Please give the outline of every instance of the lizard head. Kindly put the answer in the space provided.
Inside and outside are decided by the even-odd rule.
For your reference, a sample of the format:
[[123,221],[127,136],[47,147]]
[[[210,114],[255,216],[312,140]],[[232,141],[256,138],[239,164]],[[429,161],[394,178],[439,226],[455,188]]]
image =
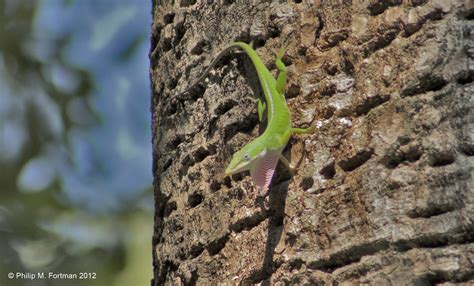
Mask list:
[[259,158],[265,155],[266,149],[260,142],[256,141],[252,141],[247,144],[241,149],[234,154],[231,161],[227,167],[225,171],[225,175],[227,176],[251,169],[253,163]]

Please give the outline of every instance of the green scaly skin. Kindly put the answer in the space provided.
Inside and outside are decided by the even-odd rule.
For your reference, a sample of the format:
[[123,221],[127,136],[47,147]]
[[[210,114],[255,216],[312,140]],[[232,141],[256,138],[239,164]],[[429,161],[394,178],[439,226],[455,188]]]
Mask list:
[[253,171],[259,166],[259,162],[267,156],[279,156],[287,166],[289,162],[282,156],[281,152],[286,145],[293,133],[302,134],[312,132],[312,127],[304,129],[300,128],[292,128],[291,121],[291,114],[287,106],[284,94],[285,90],[287,70],[282,60],[282,58],[287,48],[284,44],[277,54],[275,62],[279,72],[277,79],[275,79],[252,48],[248,44],[241,42],[235,42],[225,47],[191,88],[200,81],[205,78],[214,65],[219,61],[226,52],[235,48],[239,48],[245,51],[251,60],[257,72],[261,86],[265,96],[266,104],[257,99],[259,116],[260,120],[265,107],[267,111],[268,124],[263,134],[251,141],[233,155],[232,159],[225,171],[226,176],[248,170]]

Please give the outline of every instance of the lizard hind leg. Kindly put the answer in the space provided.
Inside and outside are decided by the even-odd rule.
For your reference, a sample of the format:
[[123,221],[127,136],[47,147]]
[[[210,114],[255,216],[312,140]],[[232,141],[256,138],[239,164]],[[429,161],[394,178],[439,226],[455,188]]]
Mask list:
[[287,70],[286,66],[285,65],[282,60],[282,58],[286,50],[286,46],[283,46],[277,54],[275,61],[275,64],[279,72],[276,82],[276,89],[278,93],[283,94],[285,93],[286,84]]
[[289,43],[293,36],[293,34],[287,35],[286,40],[283,36],[281,42],[281,46],[279,50],[276,55],[276,59],[281,59],[285,53],[289,45]]
[[263,117],[263,113],[266,108],[266,103],[261,103],[263,102],[259,99],[257,99],[257,105],[259,120],[261,122]]
[[260,123],[261,121],[262,123],[263,114],[266,108],[266,103],[261,101],[260,99],[256,99],[249,96],[245,97],[247,98],[253,102],[257,104],[257,109]]
[[276,81],[276,89],[278,93],[283,95],[285,93],[286,85],[286,81],[287,71],[286,67],[283,62],[279,59],[277,58],[275,62],[278,69],[280,71]]
[[284,94],[285,92],[286,85],[287,69],[284,63],[283,63],[282,59],[288,47],[289,41],[291,38],[291,36],[284,40],[283,41],[282,45],[276,55],[275,64],[278,70],[279,70],[279,74],[276,81],[276,89],[280,94]]

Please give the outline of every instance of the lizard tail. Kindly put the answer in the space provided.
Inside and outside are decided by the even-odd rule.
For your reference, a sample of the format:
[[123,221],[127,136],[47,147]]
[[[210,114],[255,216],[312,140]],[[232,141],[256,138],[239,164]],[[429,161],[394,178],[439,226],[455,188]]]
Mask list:
[[198,79],[183,92],[181,93],[183,94],[188,92],[192,89],[207,76],[212,69],[220,60],[226,53],[235,48],[240,48],[245,51],[252,61],[253,63],[256,67],[260,66],[264,66],[258,56],[255,52],[248,44],[241,42],[235,42],[228,45],[222,50],[205,70]]

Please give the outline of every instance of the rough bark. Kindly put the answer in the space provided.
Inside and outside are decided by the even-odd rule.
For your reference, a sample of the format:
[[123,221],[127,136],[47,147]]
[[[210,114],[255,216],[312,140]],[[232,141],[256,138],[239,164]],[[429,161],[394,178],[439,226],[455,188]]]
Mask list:
[[[474,278],[473,172],[474,136],[473,96],[474,88],[474,3],[468,0],[296,1],[281,3],[266,1],[163,1],[154,1],[150,58],[151,64],[154,168],[156,209],[154,240],[154,285],[231,284],[338,285],[368,284],[390,285],[471,284]],[[268,66],[275,70],[273,60],[282,38],[292,33],[293,37],[284,60],[289,67],[287,95],[295,126],[316,125],[317,133],[293,138],[284,153],[296,161],[305,148],[307,155],[297,175],[292,177],[279,165],[268,195],[256,190],[247,174],[225,179],[223,171],[233,152],[263,131],[264,125],[259,124],[255,105],[246,96],[259,97],[261,93],[253,67],[245,56],[237,53],[229,55],[202,86],[184,95],[180,93],[196,79],[223,46],[237,39],[251,43]]]

